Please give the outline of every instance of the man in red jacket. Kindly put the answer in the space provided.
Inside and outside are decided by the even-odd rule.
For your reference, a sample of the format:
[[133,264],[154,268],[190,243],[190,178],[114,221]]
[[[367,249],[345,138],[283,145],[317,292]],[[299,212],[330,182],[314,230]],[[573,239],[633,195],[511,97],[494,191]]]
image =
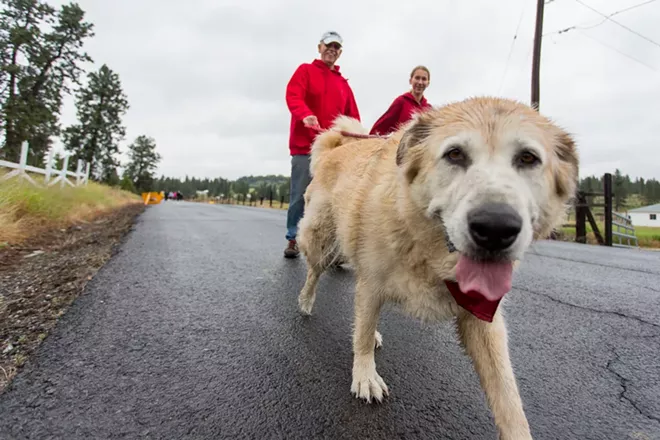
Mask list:
[[360,120],[360,116],[352,89],[340,72],[339,66],[335,64],[342,52],[343,44],[342,36],[335,32],[325,32],[318,45],[319,58],[309,63],[303,63],[295,71],[286,87],[286,102],[291,114],[289,147],[291,158],[291,173],[290,202],[287,215],[286,234],[288,244],[283,255],[288,258],[296,258],[299,254],[296,238],[299,221],[304,213],[304,193],[311,179],[309,172],[310,148],[319,129],[328,129],[338,115],[346,115]]

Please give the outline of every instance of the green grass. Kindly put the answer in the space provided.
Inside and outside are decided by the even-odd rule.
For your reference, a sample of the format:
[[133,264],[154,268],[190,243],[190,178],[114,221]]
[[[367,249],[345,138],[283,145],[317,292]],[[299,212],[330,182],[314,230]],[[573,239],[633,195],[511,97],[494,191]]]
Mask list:
[[[67,185],[63,188],[58,184],[51,187],[37,187],[26,181],[13,178],[6,181],[0,181],[0,243],[8,244],[19,242],[28,237],[36,234],[45,228],[64,227],[76,221],[84,221],[95,217],[109,210],[131,203],[141,203],[140,196],[93,182],[84,186],[74,187]],[[41,176],[30,176],[38,182],[42,183]]]
[[635,235],[639,238],[647,238],[656,240],[660,241],[660,228],[657,227],[639,226],[635,228]]
[[[640,247],[653,248],[660,248],[660,228],[642,226],[634,227],[637,239]],[[575,240],[575,227],[562,227],[562,232],[568,239]],[[587,233],[587,238],[589,243],[597,243],[593,230],[588,220],[586,225]],[[605,230],[603,222],[598,221],[596,222],[599,232],[603,235]],[[624,230],[613,226],[613,232],[628,233]],[[618,243],[618,238],[616,236],[612,238],[615,243]],[[622,243],[626,244],[627,243],[626,239],[621,238]],[[574,219],[569,221],[569,223],[574,223]]]

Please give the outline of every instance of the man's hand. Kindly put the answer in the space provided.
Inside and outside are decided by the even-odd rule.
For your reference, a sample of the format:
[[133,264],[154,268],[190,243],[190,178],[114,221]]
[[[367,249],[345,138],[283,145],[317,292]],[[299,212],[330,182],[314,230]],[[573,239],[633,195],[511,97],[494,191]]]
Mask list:
[[303,124],[307,127],[309,128],[316,127],[319,125],[317,117],[313,115],[312,115],[305,117],[303,120]]

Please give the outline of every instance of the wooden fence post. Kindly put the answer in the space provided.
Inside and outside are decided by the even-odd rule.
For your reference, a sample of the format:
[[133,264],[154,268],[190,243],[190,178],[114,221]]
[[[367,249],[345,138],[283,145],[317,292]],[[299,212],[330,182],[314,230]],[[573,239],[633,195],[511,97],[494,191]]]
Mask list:
[[64,187],[66,182],[65,181],[67,178],[68,165],[69,159],[69,155],[65,155],[64,158],[63,162],[63,166],[60,172],[61,179],[60,181],[60,185],[62,188]]
[[27,141],[24,141],[21,145],[21,150],[19,168],[13,172],[6,175],[5,178],[9,178],[14,172],[19,179],[22,178],[29,181],[32,185],[38,186],[38,184],[28,175],[26,171],[28,155],[29,145]]
[[586,221],[586,215],[587,203],[585,195],[582,191],[578,191],[577,196],[575,207],[576,221],[575,219],[576,237],[576,242],[585,244],[587,242]]
[[90,168],[91,166],[89,162],[88,161],[86,165],[85,178],[85,184],[86,186],[89,180]]
[[28,152],[29,148],[28,143],[27,141],[24,141],[21,146],[21,151],[19,167],[21,173],[25,173],[27,171],[25,171],[27,164]]
[[613,244],[612,224],[613,218],[612,204],[613,202],[612,179],[612,175],[609,173],[605,173],[603,178],[604,184],[604,208],[605,246],[612,246]]
[[51,148],[48,155],[47,160],[46,167],[45,172],[46,170],[44,181],[45,184],[48,185],[51,176],[53,165],[54,150]]
[[76,173],[76,181],[75,186],[79,186],[81,184],[82,172],[82,160],[80,159],[79,158],[77,162]]

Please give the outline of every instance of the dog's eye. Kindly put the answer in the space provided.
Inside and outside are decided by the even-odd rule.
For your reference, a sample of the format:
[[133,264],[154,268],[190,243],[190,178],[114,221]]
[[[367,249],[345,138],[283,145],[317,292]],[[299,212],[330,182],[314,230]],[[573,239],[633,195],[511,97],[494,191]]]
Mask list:
[[453,147],[446,151],[443,157],[453,164],[463,164],[467,161],[467,157],[461,149],[457,147]]
[[540,163],[540,159],[534,154],[528,151],[524,151],[519,154],[516,161],[519,166],[530,167],[536,165]]

